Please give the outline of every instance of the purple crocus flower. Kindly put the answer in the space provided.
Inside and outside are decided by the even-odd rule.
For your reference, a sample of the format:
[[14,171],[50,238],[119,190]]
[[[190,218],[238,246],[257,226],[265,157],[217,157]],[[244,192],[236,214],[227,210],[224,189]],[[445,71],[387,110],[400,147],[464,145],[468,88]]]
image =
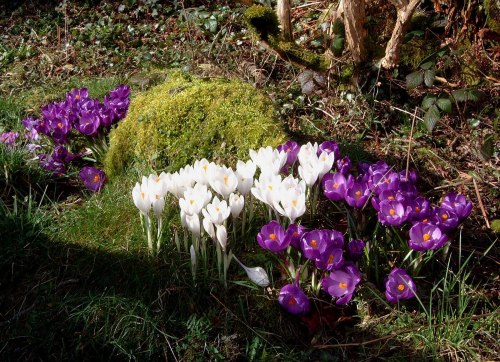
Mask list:
[[8,132],[0,134],[0,143],[7,145],[5,146],[11,149],[14,148],[16,142],[19,136],[19,134],[20,133],[11,131],[9,132]]
[[100,190],[103,186],[106,180],[105,173],[101,170],[90,166],[86,166],[81,169],[79,174],[80,178],[84,183],[85,187],[90,190],[96,192]]
[[393,191],[398,190],[400,182],[399,175],[398,173],[389,170],[384,172],[377,172],[373,173],[370,182],[371,188],[374,193],[378,195],[385,190],[391,190]]
[[414,185],[416,184],[418,179],[418,175],[416,171],[414,170],[409,170],[407,175],[407,173],[406,170],[403,170],[399,172],[399,177],[401,182],[406,182],[410,183]]
[[361,274],[355,265],[351,263],[344,265],[342,268],[331,271],[329,275],[322,278],[321,281],[322,288],[332,296],[332,297],[337,298],[336,305],[342,305],[347,304],[351,299],[356,287],[361,280]]
[[336,161],[336,165],[338,172],[344,175],[348,175],[351,169],[352,165],[350,158],[347,156],[345,156],[345,157]]
[[300,150],[298,143],[292,140],[290,140],[285,143],[278,146],[277,145],[277,150],[280,152],[286,152],[287,156],[286,166],[291,166],[296,162],[299,150]]
[[431,218],[432,223],[438,225],[440,229],[446,233],[453,231],[458,225],[460,221],[456,213],[455,212],[442,207],[433,209],[434,214]]
[[347,183],[346,179],[342,173],[337,173],[333,174],[329,173],[323,177],[322,182],[323,187],[325,196],[329,199],[333,201],[340,201],[345,199],[345,195]]
[[416,292],[416,286],[412,278],[408,275],[404,269],[394,268],[390,273],[385,283],[386,289],[386,293],[385,291],[386,298],[389,302],[396,303],[400,300],[405,299],[410,299],[414,297]]
[[443,200],[441,204],[441,208],[447,210],[454,212],[457,216],[460,222],[468,217],[472,211],[473,205],[469,200],[462,195],[452,192],[446,195]]
[[412,226],[409,232],[410,237],[409,244],[410,248],[417,251],[435,250],[441,248],[448,240],[447,236],[443,233],[439,227],[433,224],[429,223],[418,222]]
[[341,232],[331,229],[333,230],[323,230],[327,238],[327,241],[328,247],[332,247],[331,246],[342,249],[344,246],[344,236]]
[[303,314],[308,312],[310,308],[310,304],[309,300],[304,292],[298,285],[292,284],[286,284],[280,291],[278,300],[279,304],[291,314]]
[[285,235],[285,239],[288,239],[284,242],[291,246],[300,251],[302,250],[301,247],[301,239],[306,230],[304,226],[294,224],[290,224],[287,229]]
[[66,172],[66,167],[64,163],[56,160],[51,156],[48,156],[44,154],[38,154],[37,157],[40,163],[40,166],[47,171],[51,172],[55,176],[61,176],[65,174]]
[[73,161],[76,157],[76,155],[68,151],[65,146],[59,145],[55,147],[53,152],[51,156],[53,160],[57,161],[58,162],[67,163]]
[[257,235],[257,242],[262,248],[276,253],[282,251],[288,247],[291,240],[290,238],[285,238],[285,232],[280,224],[276,220],[272,220],[271,222],[263,226],[260,231]]
[[313,261],[320,258],[320,257],[326,250],[329,245],[329,233],[325,232],[325,230],[313,230],[308,232],[304,233],[301,240],[302,250],[305,257]]
[[79,121],[75,126],[78,131],[84,135],[89,136],[93,136],[97,135],[100,125],[100,119],[99,114],[97,110],[87,110],[82,112]]
[[347,249],[349,257],[354,261],[358,260],[361,256],[363,252],[365,246],[365,242],[361,240],[357,239],[353,240],[350,240],[347,246]]
[[318,157],[323,151],[327,153],[328,154],[333,153],[334,155],[334,159],[335,161],[339,159],[340,159],[340,149],[337,143],[332,141],[326,141],[321,143],[318,147],[317,153]]
[[384,190],[377,196],[371,198],[371,203],[374,209],[378,212],[380,211],[380,203],[383,201],[387,200],[392,201],[396,200],[401,202],[405,202],[405,197],[397,190]]
[[104,96],[104,104],[107,109],[113,112],[114,116],[114,122],[117,122],[125,117],[127,113],[130,102],[130,87],[126,85],[120,85],[110,92],[109,96]]
[[414,199],[407,202],[410,209],[408,220],[412,222],[422,221],[422,220],[430,218],[432,211],[432,206],[429,200],[422,197],[418,197]]
[[406,203],[396,200],[385,200],[380,203],[380,209],[378,213],[378,219],[383,225],[398,226],[402,225],[408,218],[409,210],[405,204]]
[[322,252],[319,258],[315,260],[315,264],[317,268],[325,270],[339,269],[343,264],[344,259],[343,256],[343,249],[331,244],[323,253]]
[[70,104],[74,104],[79,102],[83,102],[89,99],[89,93],[87,88],[81,88],[77,89],[74,89],[70,92],[66,93],[66,101]]
[[348,181],[346,191],[345,200],[350,207],[360,208],[364,207],[370,195],[370,190],[367,185],[367,184],[363,182],[359,182],[355,181],[350,176],[350,181]]
[[52,137],[56,143],[62,144],[67,142],[68,135],[71,131],[71,125],[67,117],[65,115],[57,118],[50,119],[50,126],[52,130]]

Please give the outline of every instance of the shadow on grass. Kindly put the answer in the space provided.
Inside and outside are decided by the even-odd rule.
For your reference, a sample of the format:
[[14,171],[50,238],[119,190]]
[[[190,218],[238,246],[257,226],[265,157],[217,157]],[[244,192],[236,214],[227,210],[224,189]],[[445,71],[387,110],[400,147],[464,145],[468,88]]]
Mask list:
[[[316,312],[305,318],[292,317],[281,310],[273,297],[232,283],[226,291],[218,283],[208,280],[193,286],[187,256],[171,252],[156,260],[140,254],[112,252],[48,239],[43,231],[43,223],[21,215],[2,215],[0,224],[1,238],[0,287],[0,360],[103,360],[121,358],[144,360],[252,360],[338,360],[368,358],[397,358],[416,355],[393,339],[376,341],[377,336],[359,330],[355,325],[357,321],[351,308],[342,310],[324,303],[316,304]],[[322,350],[315,348],[313,344],[323,344]],[[342,345],[335,347],[327,346],[338,343]],[[362,344],[372,339],[375,343]]]

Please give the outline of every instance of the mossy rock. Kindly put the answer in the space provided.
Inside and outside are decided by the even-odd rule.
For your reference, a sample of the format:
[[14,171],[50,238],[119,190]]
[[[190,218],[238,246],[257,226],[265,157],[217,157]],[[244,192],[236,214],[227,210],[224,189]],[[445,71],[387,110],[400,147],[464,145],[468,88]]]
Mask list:
[[430,41],[426,39],[417,37],[413,37],[408,42],[404,43],[401,49],[400,56],[400,65],[407,67],[412,70],[416,70],[422,61],[427,58],[431,55],[437,50],[439,45]]
[[204,158],[231,164],[238,158],[247,159],[249,149],[268,145],[275,146],[285,141],[286,136],[275,116],[276,113],[271,101],[250,85],[237,80],[219,79],[197,79],[177,71],[169,74],[166,82],[136,96],[132,101],[127,116],[110,135],[110,148],[104,161],[105,169],[110,178],[121,173],[126,167],[134,162],[146,163],[157,170],[174,171],[199,158]]
[[259,5],[253,5],[248,8],[245,13],[245,19],[252,31],[256,33],[261,40],[268,41],[272,38],[278,39],[280,36],[279,22],[277,16],[275,12],[271,7]]

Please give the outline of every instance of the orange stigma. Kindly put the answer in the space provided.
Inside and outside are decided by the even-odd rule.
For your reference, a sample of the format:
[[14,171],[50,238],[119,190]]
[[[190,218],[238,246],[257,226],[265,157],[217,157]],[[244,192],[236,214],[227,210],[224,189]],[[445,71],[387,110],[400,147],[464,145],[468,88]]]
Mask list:
[[317,247],[317,242],[314,238],[311,242],[311,245],[313,249],[316,249]]
[[426,233],[423,235],[423,238],[424,242],[428,242],[431,238],[430,234]]
[[345,283],[340,282],[339,285],[340,288],[345,289],[346,289],[348,285],[349,284]]
[[269,238],[274,241],[277,239],[276,234],[272,233],[269,235]]
[[402,284],[399,284],[397,288],[398,288],[399,291],[403,291],[405,288],[406,287]]
[[390,209],[389,214],[392,216],[394,216],[396,213],[394,209]]
[[98,181],[99,183],[100,177],[99,175],[95,175],[93,178],[93,182],[97,183]]

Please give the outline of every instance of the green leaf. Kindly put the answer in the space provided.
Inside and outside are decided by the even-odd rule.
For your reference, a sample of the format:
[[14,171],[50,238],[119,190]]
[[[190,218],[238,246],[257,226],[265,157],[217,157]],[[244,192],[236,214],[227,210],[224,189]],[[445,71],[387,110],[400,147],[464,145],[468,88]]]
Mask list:
[[477,101],[481,96],[481,94],[479,91],[470,89],[460,89],[462,90],[457,90],[452,92],[452,97],[456,100],[454,101],[458,102]]
[[415,88],[421,85],[424,80],[424,75],[421,71],[417,71],[407,75],[406,78],[407,88],[411,89]]
[[444,112],[448,114],[451,113],[452,109],[452,104],[450,99],[448,98],[439,98],[436,102],[437,106]]
[[424,62],[421,66],[420,64],[420,68],[424,70],[428,70],[434,66],[434,62],[430,61],[425,63]]
[[482,157],[485,161],[487,161],[493,156],[495,149],[494,134],[490,134],[486,136],[484,141],[480,148],[480,153]]
[[433,85],[435,78],[435,71],[433,70],[425,70],[424,73],[424,82],[427,87],[431,87]]
[[441,115],[437,106],[436,105],[432,105],[427,111],[423,117],[425,126],[429,132],[432,132],[435,126],[441,117]]
[[437,97],[430,95],[428,95],[423,99],[422,104],[422,108],[425,110],[429,109],[432,105],[434,105],[437,99]]

